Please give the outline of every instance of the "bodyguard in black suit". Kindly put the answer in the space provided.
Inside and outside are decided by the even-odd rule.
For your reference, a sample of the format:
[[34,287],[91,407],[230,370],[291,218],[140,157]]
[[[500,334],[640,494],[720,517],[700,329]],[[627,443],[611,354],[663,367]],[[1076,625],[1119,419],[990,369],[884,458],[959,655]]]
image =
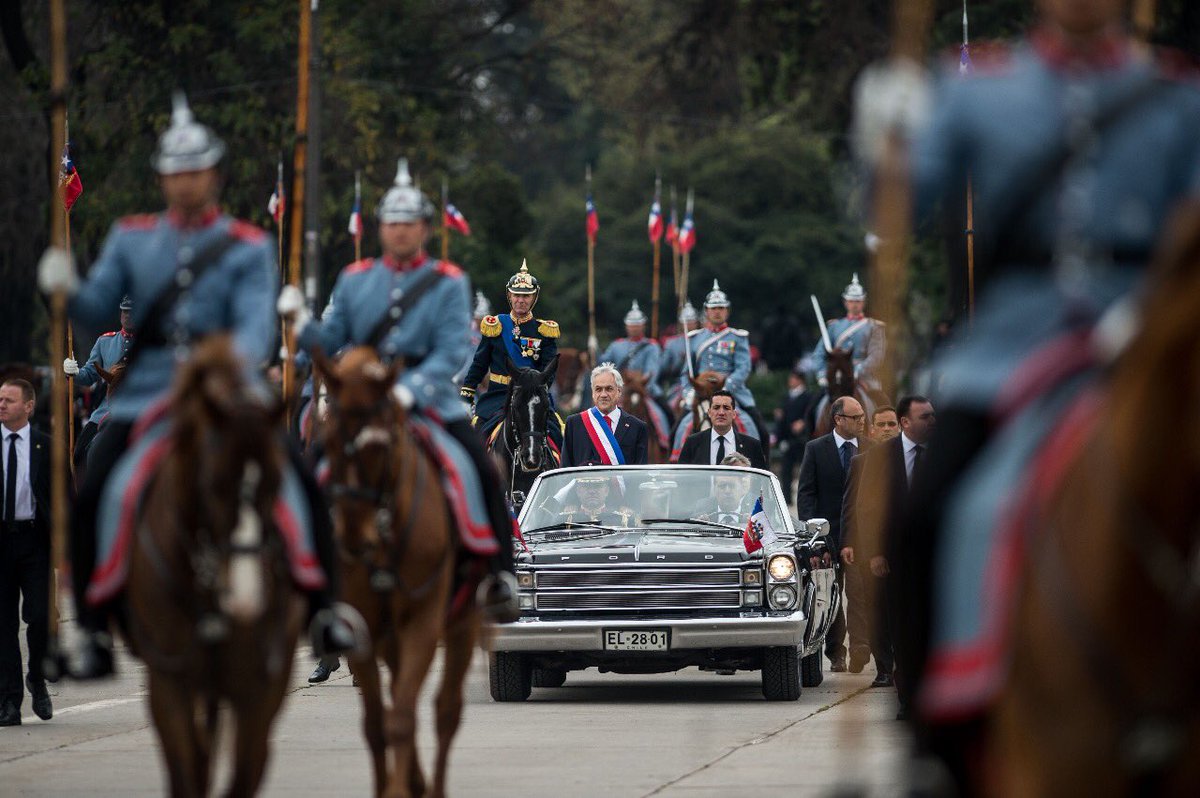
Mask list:
[[[610,363],[604,363],[592,371],[592,389],[594,409],[599,411],[602,422],[611,429],[619,446],[626,465],[639,465],[648,463],[648,429],[645,423],[629,414],[622,412],[618,406],[623,384],[620,373]],[[593,412],[589,410],[567,417],[561,460],[561,467],[607,464],[593,442],[584,421],[584,415]]]
[[814,403],[815,396],[806,389],[804,376],[802,371],[795,369],[788,375],[788,390],[776,412],[776,429],[775,434],[781,454],[779,476],[785,492],[790,491],[795,473],[802,460],[805,448],[811,437],[811,429],[809,420],[810,408]]
[[[44,721],[52,717],[52,706],[43,675],[43,662],[47,646],[50,567],[49,535],[50,483],[50,439],[45,433],[33,429],[29,423],[36,402],[33,387],[25,380],[8,380],[0,388],[0,471],[3,475],[3,499],[0,505],[0,726],[20,725],[20,710],[26,685],[31,693],[34,712]],[[19,639],[19,620],[22,616],[27,624],[26,637],[29,657],[27,678],[23,687]]]
[[[861,404],[852,397],[842,397],[834,402],[832,408],[834,431],[812,440],[806,445],[799,476],[796,502],[797,516],[803,520],[811,518],[825,518],[829,521],[828,547],[831,552],[839,552],[842,546],[842,500],[852,458],[862,452],[865,441],[862,436],[865,414]],[[843,603],[826,638],[826,653],[831,661],[831,671],[838,672],[846,670],[846,648],[843,642],[846,635],[846,617]],[[851,639],[852,647],[860,641]]]
[[713,395],[708,413],[711,428],[688,436],[681,449],[677,462],[682,464],[719,465],[728,454],[740,453],[749,459],[752,467],[765,470],[769,467],[761,445],[757,439],[737,432],[733,428],[733,422],[736,412],[736,403],[733,396],[727,391],[721,390]]

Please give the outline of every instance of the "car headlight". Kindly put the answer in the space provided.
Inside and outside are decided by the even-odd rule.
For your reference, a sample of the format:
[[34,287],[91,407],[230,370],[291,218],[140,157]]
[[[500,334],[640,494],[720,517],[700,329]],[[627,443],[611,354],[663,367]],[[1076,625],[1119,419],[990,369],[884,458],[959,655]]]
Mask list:
[[533,594],[523,594],[518,596],[518,605],[520,610],[532,610],[535,606],[535,598]]
[[743,606],[760,606],[762,603],[762,591],[758,590],[748,590],[743,592]]
[[769,601],[772,607],[776,609],[789,609],[795,604],[796,598],[796,592],[789,586],[782,585],[772,588],[769,592]]
[[524,589],[531,589],[535,587],[535,580],[533,572],[528,571],[517,572],[517,579],[518,587]]
[[744,570],[743,573],[743,582],[747,585],[760,585],[762,580],[761,571],[756,568]]
[[769,561],[768,570],[772,578],[777,581],[786,581],[792,579],[796,571],[796,566],[794,560],[790,557],[786,555],[774,555]]

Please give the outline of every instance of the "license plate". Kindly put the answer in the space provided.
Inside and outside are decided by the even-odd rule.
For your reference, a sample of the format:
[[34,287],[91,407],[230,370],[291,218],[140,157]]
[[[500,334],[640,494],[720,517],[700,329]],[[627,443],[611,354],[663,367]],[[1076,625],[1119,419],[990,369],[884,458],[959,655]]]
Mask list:
[[669,649],[669,630],[604,630],[604,649],[609,650],[636,651],[664,651]]

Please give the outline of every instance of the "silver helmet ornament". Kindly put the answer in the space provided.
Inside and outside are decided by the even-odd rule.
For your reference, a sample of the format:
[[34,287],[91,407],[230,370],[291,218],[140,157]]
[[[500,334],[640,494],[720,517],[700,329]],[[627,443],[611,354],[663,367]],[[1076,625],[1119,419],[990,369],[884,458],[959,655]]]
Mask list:
[[376,208],[376,218],[381,223],[409,223],[419,221],[431,221],[435,213],[433,204],[413,183],[406,158],[399,158],[397,172],[392,186],[385,194]]
[[706,295],[704,303],[704,308],[713,308],[730,307],[730,302],[726,294],[720,287],[718,281],[714,278],[712,290]]
[[506,292],[517,295],[538,295],[540,292],[540,282],[529,272],[525,258],[523,259],[522,264],[518,272],[512,275],[506,283]]
[[491,306],[489,301],[481,291],[476,291],[473,312],[474,318],[481,319],[491,314]]
[[623,322],[626,325],[644,325],[648,322],[645,314],[640,308],[635,298],[630,309],[625,316]]
[[851,282],[846,288],[842,295],[843,300],[854,301],[865,301],[868,295],[860,282],[857,273],[853,273]]
[[169,127],[160,137],[152,161],[154,169],[162,176],[210,169],[219,163],[225,152],[225,145],[210,128],[196,122],[183,92],[177,90],[173,96],[173,109]]
[[699,321],[699,315],[697,311],[690,301],[686,300],[679,314],[678,322],[685,324]]
[[133,303],[132,298],[128,295],[124,295],[119,305],[119,311],[132,311],[133,307]]

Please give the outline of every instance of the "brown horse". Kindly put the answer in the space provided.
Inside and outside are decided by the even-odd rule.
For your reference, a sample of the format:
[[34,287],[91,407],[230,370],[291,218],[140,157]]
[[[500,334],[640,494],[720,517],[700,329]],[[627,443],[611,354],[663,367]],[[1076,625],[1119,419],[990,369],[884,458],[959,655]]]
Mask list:
[[649,396],[647,374],[637,371],[622,371],[622,378],[624,382],[620,405],[621,409],[644,422],[648,428],[647,462],[651,464],[660,464],[669,461],[670,451],[664,452],[652,418],[650,404],[654,399]]
[[[1200,402],[1200,227],[1199,223],[1174,240],[1165,272],[1143,303],[1142,326],[1099,391],[1094,412],[1073,428],[1077,436],[1059,435],[1057,465],[1051,443],[1037,463],[1046,468],[1030,520],[1025,526],[1025,572],[1010,625],[1010,675],[988,718],[980,789],[995,795],[1200,796],[1200,536],[1200,423],[1186,410]],[[1185,410],[1156,420],[1164,405]]]
[[201,342],[177,378],[173,394],[172,445],[148,486],[130,554],[124,626],[132,651],[148,665],[150,708],[168,770],[172,796],[202,796],[208,792],[218,708],[224,701],[235,718],[234,768],[228,795],[252,795],[260,785],[269,753],[269,731],[284,697],[303,616],[303,604],[293,587],[283,542],[272,521],[287,456],[277,436],[280,407],[268,408],[251,396],[243,376],[243,365],[227,335]]
[[[443,489],[437,465],[415,438],[405,412],[390,393],[400,366],[384,367],[373,349],[362,347],[347,351],[335,366],[321,354],[313,358],[329,386],[330,409],[324,431],[330,467],[330,493],[335,505],[336,532],[341,553],[343,597],[367,619],[374,651],[349,661],[361,689],[364,711],[364,733],[370,748],[377,796],[444,795],[449,749],[461,719],[463,685],[480,629],[480,614],[472,601],[465,601],[459,611],[448,613],[456,566],[460,564],[459,540]],[[438,748],[433,783],[427,794],[416,746],[418,692],[430,669],[439,641],[444,643],[444,675],[436,701]],[[380,659],[389,667],[391,703],[386,719],[381,694]],[[394,758],[390,770],[386,759],[389,747]],[[479,578],[472,574],[464,591]]]
[[837,399],[848,396],[855,398],[862,404],[869,424],[871,413],[875,405],[870,396],[855,379],[852,352],[836,347],[826,355],[826,394],[819,400],[816,411],[815,437],[827,434],[833,429],[832,406]]
[[555,393],[559,412],[564,416],[573,413],[580,407],[582,399],[581,392],[585,376],[591,367],[589,351],[570,348],[559,348],[557,352],[558,358],[558,365],[555,380]]

